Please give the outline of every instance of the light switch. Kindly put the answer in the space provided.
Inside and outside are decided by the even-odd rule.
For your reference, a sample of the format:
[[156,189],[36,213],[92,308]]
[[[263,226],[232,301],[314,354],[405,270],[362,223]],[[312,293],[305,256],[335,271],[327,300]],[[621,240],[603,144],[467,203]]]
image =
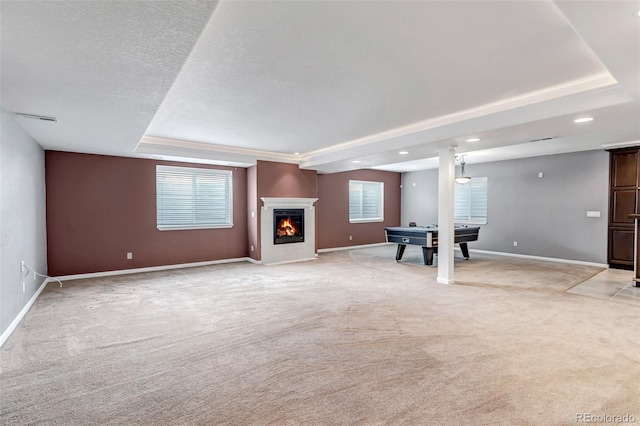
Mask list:
[[597,218],[601,217],[601,212],[599,211],[587,211],[587,217],[592,217]]

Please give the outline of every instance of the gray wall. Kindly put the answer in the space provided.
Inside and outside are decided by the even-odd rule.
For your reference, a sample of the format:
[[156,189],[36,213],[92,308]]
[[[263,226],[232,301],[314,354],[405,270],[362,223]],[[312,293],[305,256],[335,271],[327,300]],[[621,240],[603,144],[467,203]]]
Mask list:
[[[481,226],[479,241],[470,244],[470,248],[599,263],[607,263],[607,237],[609,157],[606,151],[586,151],[582,152],[479,164],[467,164],[466,173],[471,176],[488,176],[488,223]],[[437,223],[438,181],[438,170],[404,173],[402,183],[402,225],[406,227],[411,220],[421,224]],[[601,218],[586,218],[587,210],[601,211]],[[539,172],[545,173],[543,178],[538,177]],[[519,242],[517,247],[513,247],[513,241]]]
[[20,127],[8,113],[1,111],[0,142],[0,333],[4,332],[43,282],[43,277],[34,281],[32,274],[25,282],[26,291],[23,292],[20,263],[23,259],[26,264],[42,273],[46,273],[47,264],[46,257],[45,186],[44,150]]

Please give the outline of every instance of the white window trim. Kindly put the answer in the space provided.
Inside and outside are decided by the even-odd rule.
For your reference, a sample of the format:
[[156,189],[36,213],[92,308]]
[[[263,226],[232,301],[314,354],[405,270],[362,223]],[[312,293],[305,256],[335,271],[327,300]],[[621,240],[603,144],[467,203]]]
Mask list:
[[[161,231],[187,230],[210,229],[227,229],[233,227],[233,175],[232,171],[228,170],[214,169],[191,167],[184,167],[160,165],[156,165],[156,228]],[[204,225],[200,224],[188,225],[158,225],[157,218],[157,180],[158,172],[164,169],[165,170],[175,170],[176,172],[183,171],[181,172],[193,173],[194,170],[199,171],[206,170],[213,174],[223,174],[228,175],[229,181],[229,201],[229,216],[230,222],[225,224],[216,225],[210,224]]]
[[488,220],[484,220],[486,221],[457,221],[453,222],[456,224],[467,225],[484,225],[488,223]]
[[[382,215],[374,218],[356,218],[352,219],[349,213],[349,223],[367,223],[384,222],[384,182],[370,181],[353,180],[349,180],[349,185],[354,184],[380,184],[380,194],[381,196],[379,200],[379,212]],[[349,205],[350,201],[351,194],[349,189],[348,195],[349,197]]]
[[349,219],[349,222],[352,223],[364,223],[379,222],[383,222],[384,220],[384,218],[367,218],[365,219]]
[[182,230],[186,230],[209,229],[220,229],[231,228],[233,227],[233,223],[229,224],[221,225],[210,225],[178,226],[157,226],[157,229],[161,231]]

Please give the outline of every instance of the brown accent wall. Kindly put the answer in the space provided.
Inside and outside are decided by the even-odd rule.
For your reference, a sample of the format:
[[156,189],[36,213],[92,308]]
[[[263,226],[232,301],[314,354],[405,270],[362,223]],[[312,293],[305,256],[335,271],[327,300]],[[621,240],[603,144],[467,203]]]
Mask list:
[[247,169],[247,210],[248,238],[249,256],[255,260],[260,260],[259,229],[259,207],[260,205],[257,190],[257,166],[253,166]]
[[258,197],[289,197],[312,198],[317,197],[317,172],[314,170],[301,170],[297,164],[293,164],[264,161],[257,161],[257,179]]
[[[357,170],[332,174],[318,175],[317,229],[317,247],[323,249],[385,242],[384,228],[388,226],[400,226],[401,216],[400,212],[401,200],[401,174],[390,172],[371,170]],[[349,180],[358,180],[384,182],[384,221],[369,223],[349,223]],[[348,240],[351,235],[353,240]]]
[[[249,255],[247,245],[247,169],[107,156],[48,151],[45,156],[46,178],[47,251],[49,274],[54,276],[96,272],[245,257]],[[227,229],[213,229],[170,231],[159,231],[156,227],[156,183],[155,173],[157,164],[233,170],[233,205],[234,227]],[[133,252],[133,260],[126,260],[126,252]]]
[[[255,231],[251,228],[250,239],[256,241],[256,251],[254,259],[261,259],[260,245],[261,243],[261,234],[260,219],[262,203],[261,197],[284,197],[317,198],[317,172],[314,170],[306,170],[300,169],[298,165],[294,164],[265,161],[257,161],[255,176],[256,195],[255,199],[257,208],[256,215],[256,224]],[[251,179],[248,184],[251,185]]]

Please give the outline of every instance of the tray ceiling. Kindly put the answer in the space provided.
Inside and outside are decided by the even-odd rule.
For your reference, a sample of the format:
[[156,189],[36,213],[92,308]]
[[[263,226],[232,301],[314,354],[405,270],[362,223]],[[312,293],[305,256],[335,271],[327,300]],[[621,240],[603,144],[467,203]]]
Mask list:
[[[434,167],[438,150],[454,144],[467,155],[467,163],[601,148],[603,144],[640,141],[640,18],[634,15],[637,1],[550,2],[419,2],[249,1],[245,2],[165,1],[162,7],[147,1],[37,2],[1,2],[2,108],[8,111],[57,117],[57,123],[15,118],[46,149],[250,166],[258,159],[292,162],[327,173],[365,167],[402,171]],[[594,121],[578,126],[572,120],[582,115],[595,116]],[[470,136],[481,140],[474,143],[465,142]]]

